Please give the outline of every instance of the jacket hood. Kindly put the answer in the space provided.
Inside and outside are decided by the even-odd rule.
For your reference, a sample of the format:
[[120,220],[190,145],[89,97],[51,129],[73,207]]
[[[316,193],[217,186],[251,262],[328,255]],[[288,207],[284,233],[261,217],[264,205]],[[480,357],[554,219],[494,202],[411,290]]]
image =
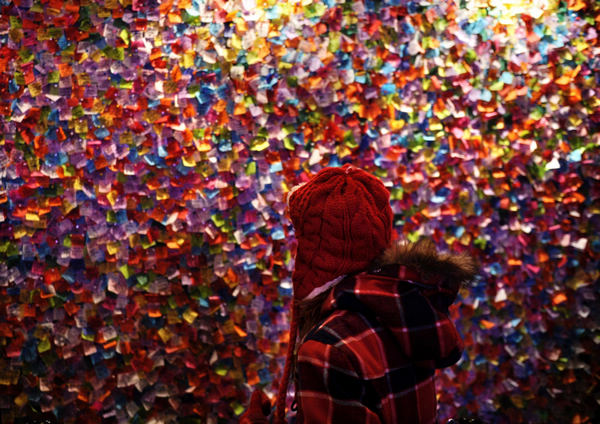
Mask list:
[[399,264],[411,268],[418,273],[423,283],[430,284],[444,283],[449,288],[454,288],[458,291],[459,286],[472,280],[478,272],[478,266],[475,260],[467,253],[444,253],[438,252],[433,242],[428,239],[423,239],[415,243],[410,243],[398,242],[385,250],[377,262],[381,266],[393,264]]
[[394,245],[385,251],[374,268],[359,274],[350,275],[334,287],[323,307],[325,311],[330,310],[352,310],[374,319],[394,336],[400,349],[411,362],[433,361],[437,369],[454,364],[462,354],[463,344],[454,324],[448,316],[448,306],[455,300],[459,287],[473,278],[477,271],[476,262],[467,254],[454,254],[438,253],[432,241],[424,240],[417,243],[406,244],[400,243]]

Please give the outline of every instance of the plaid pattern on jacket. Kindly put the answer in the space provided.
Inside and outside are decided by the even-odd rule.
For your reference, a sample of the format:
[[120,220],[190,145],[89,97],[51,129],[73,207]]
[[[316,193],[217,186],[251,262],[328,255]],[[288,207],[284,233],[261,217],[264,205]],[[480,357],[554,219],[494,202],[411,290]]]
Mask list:
[[452,365],[461,357],[463,346],[461,338],[447,313],[447,308],[454,300],[459,285],[440,285],[440,276],[434,284],[430,281],[423,282],[422,273],[398,264],[392,264],[375,271],[348,276],[333,289],[322,308],[328,317],[305,336],[298,351],[296,369],[296,398],[298,405],[297,423],[338,423],[342,424],[363,423],[436,423],[436,399],[434,381],[435,369]]

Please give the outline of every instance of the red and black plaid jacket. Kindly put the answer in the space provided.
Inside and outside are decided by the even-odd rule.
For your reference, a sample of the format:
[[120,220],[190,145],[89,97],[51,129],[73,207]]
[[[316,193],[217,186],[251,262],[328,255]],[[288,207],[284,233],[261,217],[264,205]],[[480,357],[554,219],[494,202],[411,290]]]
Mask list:
[[419,282],[415,273],[401,265],[389,265],[379,270],[347,277],[333,289],[324,305],[327,318],[305,336],[298,351],[296,369],[297,423],[337,423],[341,424],[364,423],[436,423],[436,399],[434,383],[435,369],[452,365],[461,357],[463,346],[462,341],[447,313],[447,308],[457,293],[445,294]]

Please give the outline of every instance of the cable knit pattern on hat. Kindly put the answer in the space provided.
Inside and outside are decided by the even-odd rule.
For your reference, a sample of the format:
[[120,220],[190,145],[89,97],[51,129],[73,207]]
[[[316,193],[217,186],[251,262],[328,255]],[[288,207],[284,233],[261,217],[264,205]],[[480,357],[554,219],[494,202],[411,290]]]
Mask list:
[[302,300],[315,288],[339,276],[364,269],[391,243],[392,225],[393,216],[389,202],[389,192],[379,179],[360,169],[346,164],[343,168],[325,168],[318,173],[307,183],[292,193],[289,202],[290,216],[295,229],[298,246],[293,280],[295,300]]

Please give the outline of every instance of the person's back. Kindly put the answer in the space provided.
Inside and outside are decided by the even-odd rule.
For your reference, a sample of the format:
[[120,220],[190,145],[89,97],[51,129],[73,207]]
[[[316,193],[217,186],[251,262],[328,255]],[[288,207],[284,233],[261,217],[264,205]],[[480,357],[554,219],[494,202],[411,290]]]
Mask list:
[[[447,306],[453,301],[458,283],[472,277],[473,263],[469,258],[462,256],[439,256],[431,243],[424,241],[415,245],[405,245],[388,249],[387,260],[391,262],[371,271],[347,276],[332,289],[323,303],[321,321],[304,336],[297,354],[296,371],[296,383],[298,410],[297,423],[436,423],[435,369],[452,365],[461,357],[462,342],[447,314]],[[437,288],[442,282],[449,291],[443,294]]]

